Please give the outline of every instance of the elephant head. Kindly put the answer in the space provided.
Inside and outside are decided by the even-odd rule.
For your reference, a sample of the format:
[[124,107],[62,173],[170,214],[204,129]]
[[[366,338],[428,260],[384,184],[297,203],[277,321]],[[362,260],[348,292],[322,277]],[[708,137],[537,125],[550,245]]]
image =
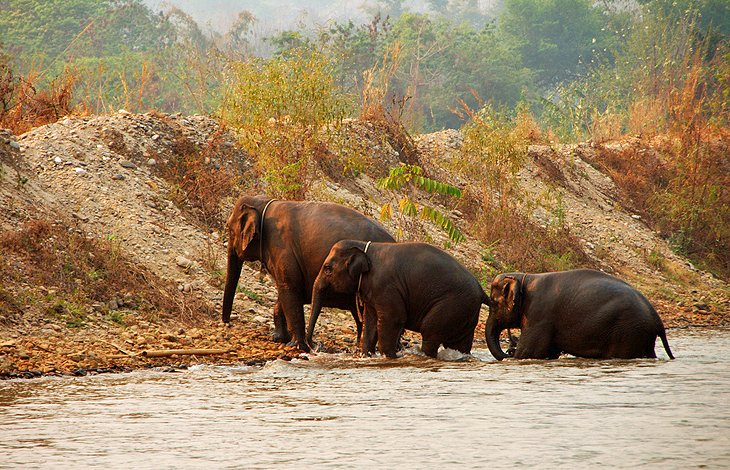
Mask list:
[[261,226],[261,216],[258,210],[241,199],[237,203],[227,221],[227,229],[229,234],[228,243],[228,253],[227,274],[223,302],[222,319],[224,323],[229,323],[236,289],[244,261],[253,261],[259,259],[260,255],[258,244],[252,242],[260,234]]
[[501,274],[495,277],[491,285],[491,291],[489,303],[489,315],[486,323],[485,336],[490,351],[498,361],[509,357],[501,348],[499,341],[500,334],[505,329],[521,327],[522,286],[524,275],[519,273]]
[[307,333],[307,342],[311,344],[313,332],[325,298],[328,293],[349,294],[355,295],[362,274],[370,270],[370,260],[364,250],[365,242],[355,241],[340,241],[333,246],[323,264],[313,286],[312,299],[312,306]]

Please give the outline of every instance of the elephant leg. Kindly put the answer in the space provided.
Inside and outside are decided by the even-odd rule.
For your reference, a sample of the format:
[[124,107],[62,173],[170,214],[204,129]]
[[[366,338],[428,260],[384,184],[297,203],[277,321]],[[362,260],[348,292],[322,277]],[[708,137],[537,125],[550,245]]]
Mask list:
[[540,328],[536,324],[529,329],[522,330],[520,338],[514,356],[517,359],[542,359],[551,358],[554,354],[555,349],[552,346],[552,332],[544,328]]
[[456,350],[464,354],[470,354],[473,343],[474,335],[474,329],[470,329],[464,333],[464,334],[457,338],[449,340],[448,342],[444,342],[444,347]]
[[388,358],[396,358],[399,347],[399,342],[404,325],[404,322],[398,320],[386,311],[380,312],[377,316],[377,322],[378,344],[380,352]]
[[374,355],[378,338],[377,325],[377,311],[372,307],[365,307],[364,314],[363,334],[361,340],[361,350],[363,355],[369,356]]
[[286,318],[281,303],[277,300],[274,306],[273,314],[274,316],[274,328],[273,337],[274,341],[283,343],[287,343],[291,340],[291,336],[288,331]]
[[[357,336],[357,340],[356,344],[360,344],[362,336],[362,332],[363,328],[362,321],[361,321],[357,312],[357,308],[353,308],[350,310],[356,325]],[[365,307],[361,307],[362,310]]]
[[438,349],[441,344],[440,340],[430,336],[423,334],[422,339],[421,350],[425,355],[433,358],[437,358]]
[[279,290],[279,302],[283,310],[286,322],[291,339],[288,345],[298,347],[301,351],[309,352],[310,348],[306,341],[306,336],[304,322],[304,317],[303,300],[301,296],[294,292],[287,290]]

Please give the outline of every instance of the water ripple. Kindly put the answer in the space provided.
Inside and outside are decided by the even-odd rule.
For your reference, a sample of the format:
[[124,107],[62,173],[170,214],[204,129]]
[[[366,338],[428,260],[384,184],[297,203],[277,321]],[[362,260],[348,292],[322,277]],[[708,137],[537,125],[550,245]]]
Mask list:
[[568,358],[551,361],[493,361],[487,350],[479,350],[467,358],[446,352],[444,361],[411,354],[397,360],[326,354],[312,355],[308,361],[275,361],[263,367],[195,367],[174,376],[156,371],[101,376],[0,382],[0,468],[234,468],[371,467],[375,466],[468,468],[503,467],[550,468],[649,468],[726,467],[730,465],[730,410],[726,403],[730,390],[730,331],[713,331],[670,336],[678,360],[602,361]]

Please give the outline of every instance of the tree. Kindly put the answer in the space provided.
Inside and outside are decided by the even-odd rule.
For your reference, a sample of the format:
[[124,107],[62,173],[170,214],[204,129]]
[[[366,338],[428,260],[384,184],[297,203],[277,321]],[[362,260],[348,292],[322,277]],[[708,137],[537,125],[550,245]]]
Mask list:
[[92,0],[5,0],[0,3],[0,39],[13,54],[28,57],[39,55],[49,58],[56,58],[66,49],[79,34],[92,24],[94,20],[100,18],[105,10],[109,7],[109,3]]
[[498,19],[499,33],[502,39],[509,42],[515,49],[519,51],[525,66],[536,71],[538,83],[546,87],[574,78],[584,69],[583,64],[590,62],[593,50],[602,47],[606,33],[601,30],[605,23],[601,9],[593,6],[592,0],[505,0],[505,6]]

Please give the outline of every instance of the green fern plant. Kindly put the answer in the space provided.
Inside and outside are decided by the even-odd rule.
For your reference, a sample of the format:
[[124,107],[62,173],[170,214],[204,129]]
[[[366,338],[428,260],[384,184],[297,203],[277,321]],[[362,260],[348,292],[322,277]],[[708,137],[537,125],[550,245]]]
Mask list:
[[[464,235],[447,215],[432,207],[424,205],[419,206],[414,200],[414,192],[418,189],[434,195],[438,194],[461,199],[462,193],[459,188],[424,176],[422,167],[415,165],[402,164],[397,167],[391,168],[388,176],[378,181],[378,188],[404,193],[397,202],[398,212],[402,215],[408,217],[419,217],[432,223],[443,230],[453,242],[457,243],[465,239]],[[393,218],[393,204],[389,202],[382,206],[380,214],[382,220]]]

